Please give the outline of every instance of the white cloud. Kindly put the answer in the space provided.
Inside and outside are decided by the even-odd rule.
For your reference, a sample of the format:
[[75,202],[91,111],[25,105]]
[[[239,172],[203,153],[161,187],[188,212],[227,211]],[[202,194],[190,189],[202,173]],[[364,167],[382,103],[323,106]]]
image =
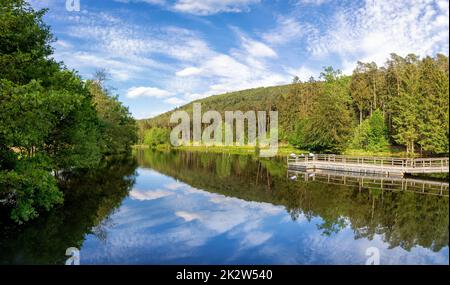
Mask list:
[[181,76],[181,77],[197,75],[197,74],[201,73],[202,70],[200,68],[192,67],[188,67],[184,69],[177,72],[176,73],[177,76]]
[[164,0],[113,0],[116,2],[125,3],[129,3],[142,2],[154,5],[163,5],[167,2]]
[[136,61],[130,57],[127,65],[122,59],[114,59],[99,53],[93,53],[81,51],[74,51],[72,46],[65,48],[61,45],[57,45],[55,54],[54,55],[55,59],[59,60],[63,60],[68,67],[84,70],[90,69],[91,74],[83,74],[86,76],[91,76],[96,69],[104,69],[112,75],[112,79],[119,81],[127,81],[130,77],[135,76],[143,71],[143,61],[139,62],[142,64],[131,64]]
[[220,13],[237,13],[246,12],[250,10],[250,6],[260,2],[260,0],[177,0],[172,4],[165,0],[115,0],[113,1],[124,3],[131,3],[142,2],[163,7],[166,9],[171,10],[177,12],[191,14],[201,16],[205,16]]
[[317,79],[320,74],[320,71],[315,69],[310,68],[303,66],[300,67],[296,69],[292,68],[287,68],[287,71],[292,78],[296,76],[298,76],[301,81],[307,81],[311,78],[309,77],[313,77]]
[[155,87],[146,87],[140,86],[142,87],[133,87],[129,89],[128,90],[126,96],[129,98],[147,97],[162,98],[169,97],[173,95],[169,92],[165,90]]
[[182,218],[186,221],[189,222],[197,219],[198,221],[201,217],[198,214],[184,211],[178,211],[174,213],[176,214],[175,215]]
[[165,185],[164,184],[165,188],[172,190],[176,190],[181,188],[185,186],[185,184],[178,182],[174,182],[170,183]]
[[241,37],[243,48],[248,52],[250,56],[257,57],[268,57],[272,58],[277,57],[277,55],[275,51],[264,43],[249,39],[245,37]]
[[162,190],[156,189],[158,190],[145,191],[134,189],[128,193],[130,197],[135,200],[142,200],[140,201],[149,200],[153,200],[161,198],[172,195],[175,193],[166,190]]
[[285,73],[281,74],[273,71],[266,60],[278,57],[277,53],[269,46],[244,34],[237,27],[232,28],[240,40],[240,48],[230,49],[229,53],[213,53],[198,65],[186,67],[176,72],[177,77],[188,78],[191,80],[199,80],[201,84],[200,88],[183,93],[186,101],[196,100],[207,96],[219,94],[227,92],[264,86],[270,86],[288,83],[290,81],[289,76]]
[[65,9],[65,0],[62,4],[61,2],[63,1],[57,0],[28,0],[27,2],[35,9],[51,8],[53,9],[58,8],[66,10]]
[[[205,97],[210,95],[214,95],[232,91],[264,86],[271,86],[286,83],[290,80],[286,75],[279,74],[271,71],[260,61],[252,57],[247,51],[242,54],[242,51],[234,54],[233,56],[225,54],[218,54],[208,59],[199,66],[179,71],[177,75],[191,76],[203,79],[203,88],[208,88],[202,92],[185,93],[185,99],[189,100],[193,100]],[[196,72],[186,72],[186,70],[194,71]],[[239,58],[245,58],[242,60]]]
[[61,47],[66,49],[74,47],[73,46],[73,45],[66,41],[61,40],[57,40],[55,44],[56,46]]
[[192,101],[204,98],[208,96],[210,96],[210,94],[208,93],[188,93],[183,96],[187,99],[185,100]]
[[198,15],[209,15],[218,13],[223,12],[232,12],[236,13],[241,12],[248,11],[251,4],[255,4],[260,2],[260,0],[178,0],[171,8],[176,11]]
[[279,16],[277,20],[277,27],[263,34],[262,36],[264,40],[270,43],[279,45],[284,44],[302,37],[306,34],[311,31],[312,27],[306,23],[302,23],[294,18],[290,17],[283,17]]
[[[65,22],[64,40],[59,40],[54,44],[55,52],[54,56],[56,60],[62,61],[71,69],[79,70],[82,76],[90,77],[96,69],[106,69],[108,73],[112,75],[112,80],[121,82],[138,79],[145,80],[150,76],[155,76],[174,72],[172,65],[157,60],[153,56],[159,49],[167,51],[167,46],[181,44],[185,41],[193,41],[197,39],[195,35],[186,30],[173,27],[165,27],[159,30],[152,29],[148,36],[140,27],[125,23],[119,18],[104,12],[97,13],[88,11],[77,19],[66,17],[58,20]],[[149,37],[159,38],[151,51],[146,53],[146,43],[150,41]],[[60,17],[59,14],[52,14],[52,17]],[[175,49],[166,53],[176,53]]]
[[237,61],[232,57],[228,55],[224,54],[218,54],[208,59],[198,67],[189,67],[175,73],[179,76],[189,76],[200,75],[206,77],[231,77],[238,76],[242,78],[248,78],[251,74],[249,67]]
[[178,60],[189,61],[198,61],[210,54],[210,49],[205,41],[203,41],[197,34],[185,29],[171,26],[160,28],[148,27],[144,28],[120,22],[97,23],[93,25],[88,21],[83,25],[78,25],[69,30],[69,35],[75,37],[85,39],[87,38],[97,45],[97,49],[101,49],[114,55],[124,57],[131,56],[147,56],[162,54]]
[[251,69],[247,66],[239,62],[231,56],[225,54],[221,54],[211,58],[204,64],[202,68],[204,75],[230,78],[237,76],[243,79],[248,78],[251,74]]
[[166,111],[165,109],[156,109],[156,111],[137,111],[133,113],[133,117],[136,119],[146,119],[151,118],[157,116],[162,113]]
[[367,61],[374,61],[381,65],[388,58],[390,53],[394,52],[404,56],[409,53],[414,53],[421,56],[432,55],[439,52],[448,54],[449,42],[449,21],[448,1],[418,1],[412,2],[408,0],[398,1],[371,1],[367,0],[362,7],[349,9],[338,9],[325,32],[321,34],[317,33],[309,38],[309,49],[313,55],[319,58],[330,55],[338,55],[343,62],[350,62],[354,63],[358,60]]
[[173,105],[179,105],[177,106],[187,103],[186,100],[181,99],[176,97],[172,97],[167,99],[166,98],[165,102]]
[[[268,45],[241,33],[237,37],[240,41],[240,48],[221,53],[211,49],[207,42],[198,33],[187,29],[174,26],[167,26],[157,27],[150,25],[143,27],[124,21],[119,17],[111,15],[105,12],[95,13],[89,11],[77,19],[70,19],[65,37],[75,39],[80,39],[80,44],[71,46],[61,44],[57,45],[57,58],[64,60],[69,67],[83,71],[83,75],[91,76],[95,69],[106,69],[115,81],[130,81],[135,87],[129,88],[125,95],[129,98],[148,97],[159,99],[163,102],[173,105],[180,105],[192,100],[225,92],[248,88],[286,83],[290,80],[285,76],[272,72],[264,60],[277,57],[277,53]],[[141,82],[148,81],[149,76],[158,82],[156,86],[140,86]],[[161,55],[170,58],[169,62],[159,60]],[[143,116],[143,112],[134,111],[138,117]],[[231,0],[226,6],[238,3]],[[89,45],[82,45],[85,41]]]
[[330,2],[330,0],[299,0],[298,3],[298,4],[311,5],[322,5],[322,4]]
[[255,247],[260,245],[266,242],[271,238],[273,234],[265,232],[252,230],[253,231],[248,232],[247,234],[241,242],[244,247]]

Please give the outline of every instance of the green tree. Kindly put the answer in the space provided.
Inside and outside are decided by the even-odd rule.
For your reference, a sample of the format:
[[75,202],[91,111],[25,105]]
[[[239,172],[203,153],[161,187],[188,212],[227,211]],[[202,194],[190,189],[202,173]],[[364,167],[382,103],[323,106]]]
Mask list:
[[373,151],[382,151],[386,150],[388,145],[389,145],[387,137],[387,129],[383,115],[380,110],[376,110],[371,116],[362,122],[356,129],[351,145],[352,148]]
[[43,85],[47,85],[46,77],[59,69],[58,64],[48,58],[53,52],[51,44],[55,39],[50,32],[49,26],[44,23],[43,18],[46,10],[41,10],[37,11],[33,10],[29,4],[23,0],[2,0],[0,7],[0,78],[6,79],[19,84],[26,84],[32,80],[38,78],[43,81]]
[[325,80],[324,93],[315,100],[313,111],[306,132],[306,142],[310,149],[318,151],[329,152],[334,152],[341,153],[347,146],[352,134],[354,122],[354,118],[349,106],[351,102],[349,95],[349,78],[341,75],[340,70],[335,70],[331,67],[327,67],[320,76]]
[[367,75],[369,82],[369,88],[372,95],[372,98],[370,104],[370,113],[372,114],[373,110],[377,109],[378,99],[378,95],[379,91],[378,89],[378,85],[379,75],[378,68],[375,62],[370,62],[372,63],[367,63],[365,64],[367,69]]
[[[12,218],[18,222],[26,221],[37,216],[40,210],[48,210],[55,204],[62,202],[62,194],[58,189],[58,180],[61,173],[73,171],[79,168],[92,168],[98,166],[103,153],[113,153],[128,149],[135,137],[134,122],[127,110],[114,98],[107,96],[92,96],[89,83],[85,83],[75,72],[69,71],[51,58],[52,51],[51,44],[54,39],[48,27],[42,20],[45,10],[35,11],[23,0],[2,0],[0,10],[0,77],[0,201],[7,201],[5,206],[10,208]],[[96,104],[94,99],[98,99],[102,103]]]
[[420,73],[418,67],[418,58],[414,55],[409,55],[406,59],[406,63],[400,76],[400,83],[398,93],[398,95],[394,97],[392,106],[393,118],[393,126],[395,130],[394,138],[397,142],[406,146],[407,153],[414,153],[417,142],[419,138],[419,130],[418,126],[420,125],[419,118],[420,106],[419,108],[420,86]]
[[385,105],[387,116],[388,129],[391,136],[391,138],[395,131],[393,124],[393,113],[395,110],[395,98],[398,98],[400,96],[401,78],[405,64],[406,64],[405,59],[394,53],[392,53],[386,64],[387,68],[386,69],[385,77],[387,98]]
[[56,184],[56,179],[51,174],[51,168],[45,158],[37,156],[30,159],[25,159],[18,161],[16,168],[11,171],[0,171],[0,194],[5,197],[3,203],[11,207],[11,218],[18,223],[22,223],[38,216],[38,211],[43,210],[48,210],[52,208],[54,204],[62,203],[63,197]]
[[358,61],[357,66],[352,75],[350,87],[350,91],[353,102],[357,109],[359,113],[359,124],[361,124],[364,118],[364,113],[369,109],[368,107],[370,104],[370,97],[371,95],[366,72],[367,74],[366,65],[363,63]]
[[308,125],[309,127],[309,122],[307,118],[300,118],[296,123],[293,131],[289,138],[289,143],[295,147],[299,149],[307,149],[308,147],[307,140],[306,142],[307,134],[306,136],[307,130]]
[[169,137],[170,133],[167,129],[155,127],[148,130],[146,132],[144,140],[144,143],[148,145],[153,148],[159,146],[157,145],[169,144]]
[[449,153],[449,82],[448,71],[440,67],[438,61],[430,57],[425,57],[420,64],[420,95],[418,104],[421,111],[419,113],[419,127],[420,137],[418,142],[425,151],[429,151],[435,153]]
[[98,71],[95,76],[94,80],[87,81],[86,85],[93,97],[93,102],[99,119],[100,127],[102,131],[101,142],[102,152],[106,154],[114,154],[131,152],[130,146],[137,141],[137,129],[135,121],[132,117],[127,107],[123,106],[121,102],[118,100],[118,96],[114,96],[110,95],[110,91],[104,86],[106,75],[104,71]]

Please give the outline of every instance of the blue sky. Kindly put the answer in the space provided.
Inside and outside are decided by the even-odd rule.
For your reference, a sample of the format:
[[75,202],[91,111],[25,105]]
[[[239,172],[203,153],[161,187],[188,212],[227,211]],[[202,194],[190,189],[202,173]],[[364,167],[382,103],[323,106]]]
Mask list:
[[80,11],[67,11],[66,0],[30,0],[34,8],[49,8],[46,20],[58,40],[54,44],[56,60],[63,61],[71,69],[76,69],[85,78],[90,78],[97,69],[106,69],[110,75],[109,85],[115,88],[115,92],[136,118],[147,118],[169,110],[193,100],[211,95],[248,88],[286,84],[296,75],[305,80],[311,76],[317,77],[323,67],[330,65],[350,74],[357,60],[374,61],[381,66],[392,51],[403,56],[407,54],[434,55],[439,52],[448,55],[449,43],[449,0],[402,0],[396,1],[384,0],[346,1],[318,0],[90,0],[80,0]]

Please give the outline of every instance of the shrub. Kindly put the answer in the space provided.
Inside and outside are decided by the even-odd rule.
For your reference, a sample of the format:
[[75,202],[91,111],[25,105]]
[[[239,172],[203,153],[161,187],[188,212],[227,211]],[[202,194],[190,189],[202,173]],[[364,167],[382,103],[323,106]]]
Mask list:
[[153,148],[159,145],[168,144],[169,144],[170,139],[169,135],[170,135],[169,131],[166,129],[156,127],[150,129],[146,131],[144,139],[144,143],[148,145]]
[[370,117],[366,119],[356,128],[354,136],[351,144],[351,148],[367,150],[368,151],[381,151],[386,150],[389,144],[387,137],[387,128],[385,124],[384,118],[380,110],[376,110]]

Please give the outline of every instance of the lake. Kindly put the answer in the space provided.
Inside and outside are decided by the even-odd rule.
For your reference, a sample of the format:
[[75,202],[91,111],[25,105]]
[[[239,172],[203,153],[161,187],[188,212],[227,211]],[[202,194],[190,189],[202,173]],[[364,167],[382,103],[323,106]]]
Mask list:
[[295,174],[287,172],[285,158],[261,159],[253,155],[239,155],[167,151],[137,150],[131,158],[112,158],[104,162],[100,169],[66,174],[61,186],[65,194],[65,204],[22,226],[18,226],[6,220],[1,222],[0,264],[63,264],[67,258],[64,253],[69,246],[80,249],[80,264],[365,264],[376,250],[381,264],[449,264],[449,212],[448,189],[444,196],[438,193],[406,191],[365,186],[346,185],[335,182],[347,180],[328,175],[328,180],[302,179],[312,174]]

